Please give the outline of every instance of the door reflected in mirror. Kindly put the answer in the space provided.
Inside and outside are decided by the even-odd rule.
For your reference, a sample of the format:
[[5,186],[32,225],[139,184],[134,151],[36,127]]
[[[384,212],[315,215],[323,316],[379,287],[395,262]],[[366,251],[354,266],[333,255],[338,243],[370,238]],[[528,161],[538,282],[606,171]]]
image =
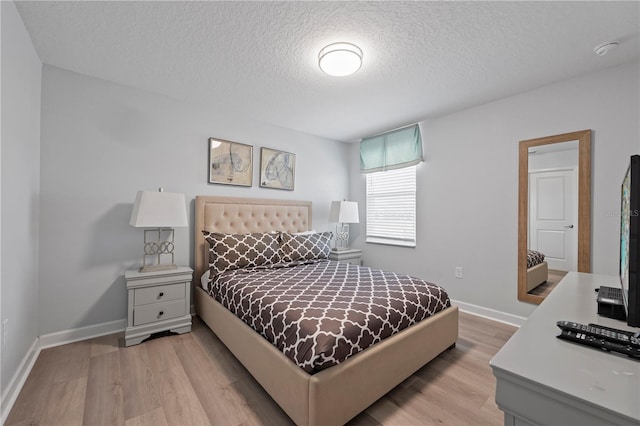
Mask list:
[[578,140],[533,147],[528,148],[529,207],[528,222],[528,269],[536,267],[542,270],[538,273],[528,273],[527,282],[527,290],[529,294],[546,296],[569,271],[577,271],[577,230],[578,178],[577,174],[578,164]]
[[586,130],[520,142],[519,231],[518,256],[518,299],[539,304],[569,271],[590,272],[590,131]]

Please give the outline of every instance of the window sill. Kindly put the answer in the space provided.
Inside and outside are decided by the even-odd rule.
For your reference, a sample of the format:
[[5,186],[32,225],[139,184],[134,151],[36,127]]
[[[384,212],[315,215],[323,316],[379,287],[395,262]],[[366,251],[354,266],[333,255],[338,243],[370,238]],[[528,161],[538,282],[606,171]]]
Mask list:
[[365,239],[367,243],[396,246],[403,247],[416,248],[416,242],[412,241],[402,241],[379,238],[369,237]]

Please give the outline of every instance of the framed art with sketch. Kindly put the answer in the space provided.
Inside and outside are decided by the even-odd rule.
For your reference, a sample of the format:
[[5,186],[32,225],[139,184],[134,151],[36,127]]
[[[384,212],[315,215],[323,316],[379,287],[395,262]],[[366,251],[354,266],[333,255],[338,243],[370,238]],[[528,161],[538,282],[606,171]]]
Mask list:
[[252,159],[253,147],[250,145],[213,138],[209,138],[209,183],[246,186],[251,187],[252,183],[253,157]]
[[263,147],[261,151],[260,176],[260,187],[279,189],[293,190],[295,177],[295,154]]

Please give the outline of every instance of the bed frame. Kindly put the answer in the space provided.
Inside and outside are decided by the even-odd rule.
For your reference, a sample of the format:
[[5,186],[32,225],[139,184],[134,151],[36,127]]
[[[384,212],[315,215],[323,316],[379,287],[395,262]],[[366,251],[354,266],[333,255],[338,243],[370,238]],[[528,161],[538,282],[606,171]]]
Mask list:
[[452,306],[348,359],[342,363],[311,376],[284,355],[274,346],[226,309],[201,288],[200,278],[208,266],[202,230],[233,233],[281,231],[298,232],[311,229],[312,209],[311,202],[302,201],[196,196],[194,303],[196,312],[202,319],[297,425],[339,425],[347,422],[443,351],[455,345],[458,335],[458,308]]
[[548,265],[546,261],[544,261],[539,264],[527,269],[527,282],[526,287],[528,292],[535,288],[541,284],[547,281],[548,277]]

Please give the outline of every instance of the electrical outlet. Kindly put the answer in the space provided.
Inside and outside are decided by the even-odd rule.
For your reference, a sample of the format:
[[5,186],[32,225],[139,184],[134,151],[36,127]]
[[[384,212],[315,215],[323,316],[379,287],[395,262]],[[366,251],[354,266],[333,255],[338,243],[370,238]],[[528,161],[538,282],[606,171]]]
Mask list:
[[8,325],[9,319],[7,318],[2,321],[2,341],[3,345],[5,345],[7,340],[8,332]]
[[455,267],[455,278],[463,279],[463,268],[461,267]]

